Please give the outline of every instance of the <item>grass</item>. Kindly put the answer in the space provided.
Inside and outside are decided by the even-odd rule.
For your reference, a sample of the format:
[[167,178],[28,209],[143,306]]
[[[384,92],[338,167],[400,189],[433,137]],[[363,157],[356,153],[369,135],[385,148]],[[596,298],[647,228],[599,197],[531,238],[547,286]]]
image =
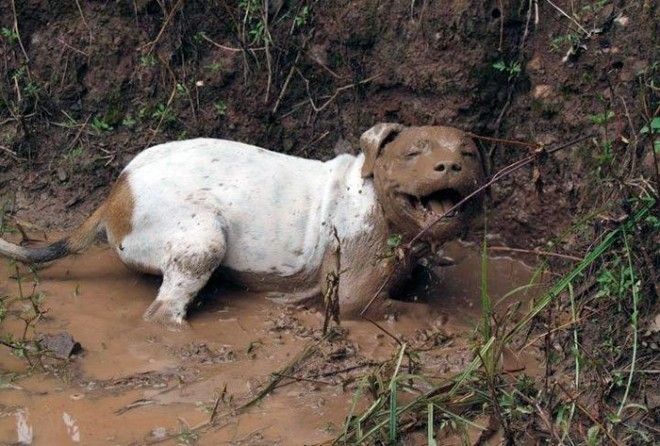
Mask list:
[[[644,413],[644,408],[638,404],[628,404],[632,392],[637,359],[639,303],[639,281],[635,277],[628,236],[634,228],[647,220],[655,204],[648,201],[621,224],[607,233],[582,260],[558,280],[522,315],[517,315],[514,305],[502,316],[495,317],[488,290],[487,271],[487,243],[482,245],[481,293],[482,311],[474,349],[474,358],[462,372],[435,383],[430,390],[420,391],[431,379],[419,373],[407,373],[403,364],[404,353],[415,356],[409,345],[403,344],[391,361],[363,379],[354,394],[353,403],[342,432],[332,444],[396,444],[406,432],[422,429],[429,444],[440,444],[438,434],[447,435],[450,430],[460,438],[466,438],[467,432],[483,432],[488,429],[475,421],[479,414],[495,418],[502,434],[511,444],[517,444],[532,425],[544,432],[558,444],[600,444],[604,440],[623,445],[631,433],[619,428],[625,408]],[[621,283],[620,291],[630,292],[632,297],[630,324],[632,331],[632,356],[625,389],[616,409],[610,405],[602,419],[595,423],[588,417],[593,416],[578,400],[587,397],[583,391],[594,390],[593,381],[588,389],[583,382],[586,373],[594,374],[596,364],[583,364],[584,347],[579,342],[580,321],[578,296],[574,290],[584,281],[586,272],[600,264],[609,264],[623,254],[630,279]],[[570,333],[568,347],[566,371],[572,369],[572,388],[569,395],[563,394],[559,387],[541,386],[537,381],[524,374],[509,376],[503,372],[501,358],[505,349],[515,349],[528,334],[532,324],[554,305],[560,304],[562,300],[567,300],[569,322],[564,329]],[[359,414],[355,407],[368,395],[372,395],[372,402]],[[400,403],[401,394],[416,395],[405,404]],[[511,293],[521,292],[529,286],[516,288]],[[546,368],[554,362],[546,355]],[[608,294],[609,299],[619,298]],[[546,337],[554,330],[547,330]]]

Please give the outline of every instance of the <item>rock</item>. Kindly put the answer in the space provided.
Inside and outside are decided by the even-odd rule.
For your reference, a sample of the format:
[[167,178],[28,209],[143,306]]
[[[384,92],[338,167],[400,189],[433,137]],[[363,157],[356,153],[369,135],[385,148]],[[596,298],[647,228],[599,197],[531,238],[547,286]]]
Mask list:
[[71,355],[79,353],[82,351],[82,347],[80,343],[76,341],[68,332],[61,332],[53,335],[43,335],[39,342],[42,348],[53,353],[58,357],[65,359],[69,358]]
[[166,428],[162,427],[158,426],[160,427],[156,427],[151,431],[151,435],[153,438],[158,440],[163,439],[167,436],[167,432]]
[[530,61],[528,62],[526,67],[528,71],[538,71],[542,69],[543,67],[541,59],[538,55],[534,55]]
[[60,182],[64,182],[67,180],[68,176],[67,172],[62,168],[61,167],[56,170],[57,176]]
[[629,19],[627,16],[621,15],[614,19],[614,23],[619,26],[622,27],[626,27],[629,23]]
[[547,99],[553,96],[553,90],[551,86],[546,84],[542,84],[534,87],[532,94],[532,96],[536,99]]

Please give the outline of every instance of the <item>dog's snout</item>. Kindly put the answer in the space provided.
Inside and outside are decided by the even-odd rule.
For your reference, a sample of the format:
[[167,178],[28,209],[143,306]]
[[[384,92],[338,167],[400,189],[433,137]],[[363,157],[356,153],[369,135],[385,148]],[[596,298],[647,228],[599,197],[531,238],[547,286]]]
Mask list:
[[446,171],[449,167],[453,172],[459,172],[462,170],[462,166],[460,163],[456,162],[446,163],[448,162],[441,162],[437,164],[436,164],[434,168],[435,171],[442,172]]

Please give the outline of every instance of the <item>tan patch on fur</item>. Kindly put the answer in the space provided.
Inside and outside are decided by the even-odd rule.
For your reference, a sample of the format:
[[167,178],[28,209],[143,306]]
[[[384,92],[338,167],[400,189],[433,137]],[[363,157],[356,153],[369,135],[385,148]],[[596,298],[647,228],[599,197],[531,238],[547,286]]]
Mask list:
[[132,230],[132,220],[134,208],[134,198],[128,181],[126,175],[122,174],[117,180],[104,204],[100,209],[103,213],[108,238],[114,244],[118,246],[123,240]]

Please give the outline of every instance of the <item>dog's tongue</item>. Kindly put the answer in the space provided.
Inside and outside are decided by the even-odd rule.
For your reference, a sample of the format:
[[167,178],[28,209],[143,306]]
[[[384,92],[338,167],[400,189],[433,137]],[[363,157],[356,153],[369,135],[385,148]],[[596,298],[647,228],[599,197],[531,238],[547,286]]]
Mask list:
[[429,201],[429,206],[434,213],[442,214],[450,210],[453,205],[452,200],[448,199],[436,200],[434,199]]

